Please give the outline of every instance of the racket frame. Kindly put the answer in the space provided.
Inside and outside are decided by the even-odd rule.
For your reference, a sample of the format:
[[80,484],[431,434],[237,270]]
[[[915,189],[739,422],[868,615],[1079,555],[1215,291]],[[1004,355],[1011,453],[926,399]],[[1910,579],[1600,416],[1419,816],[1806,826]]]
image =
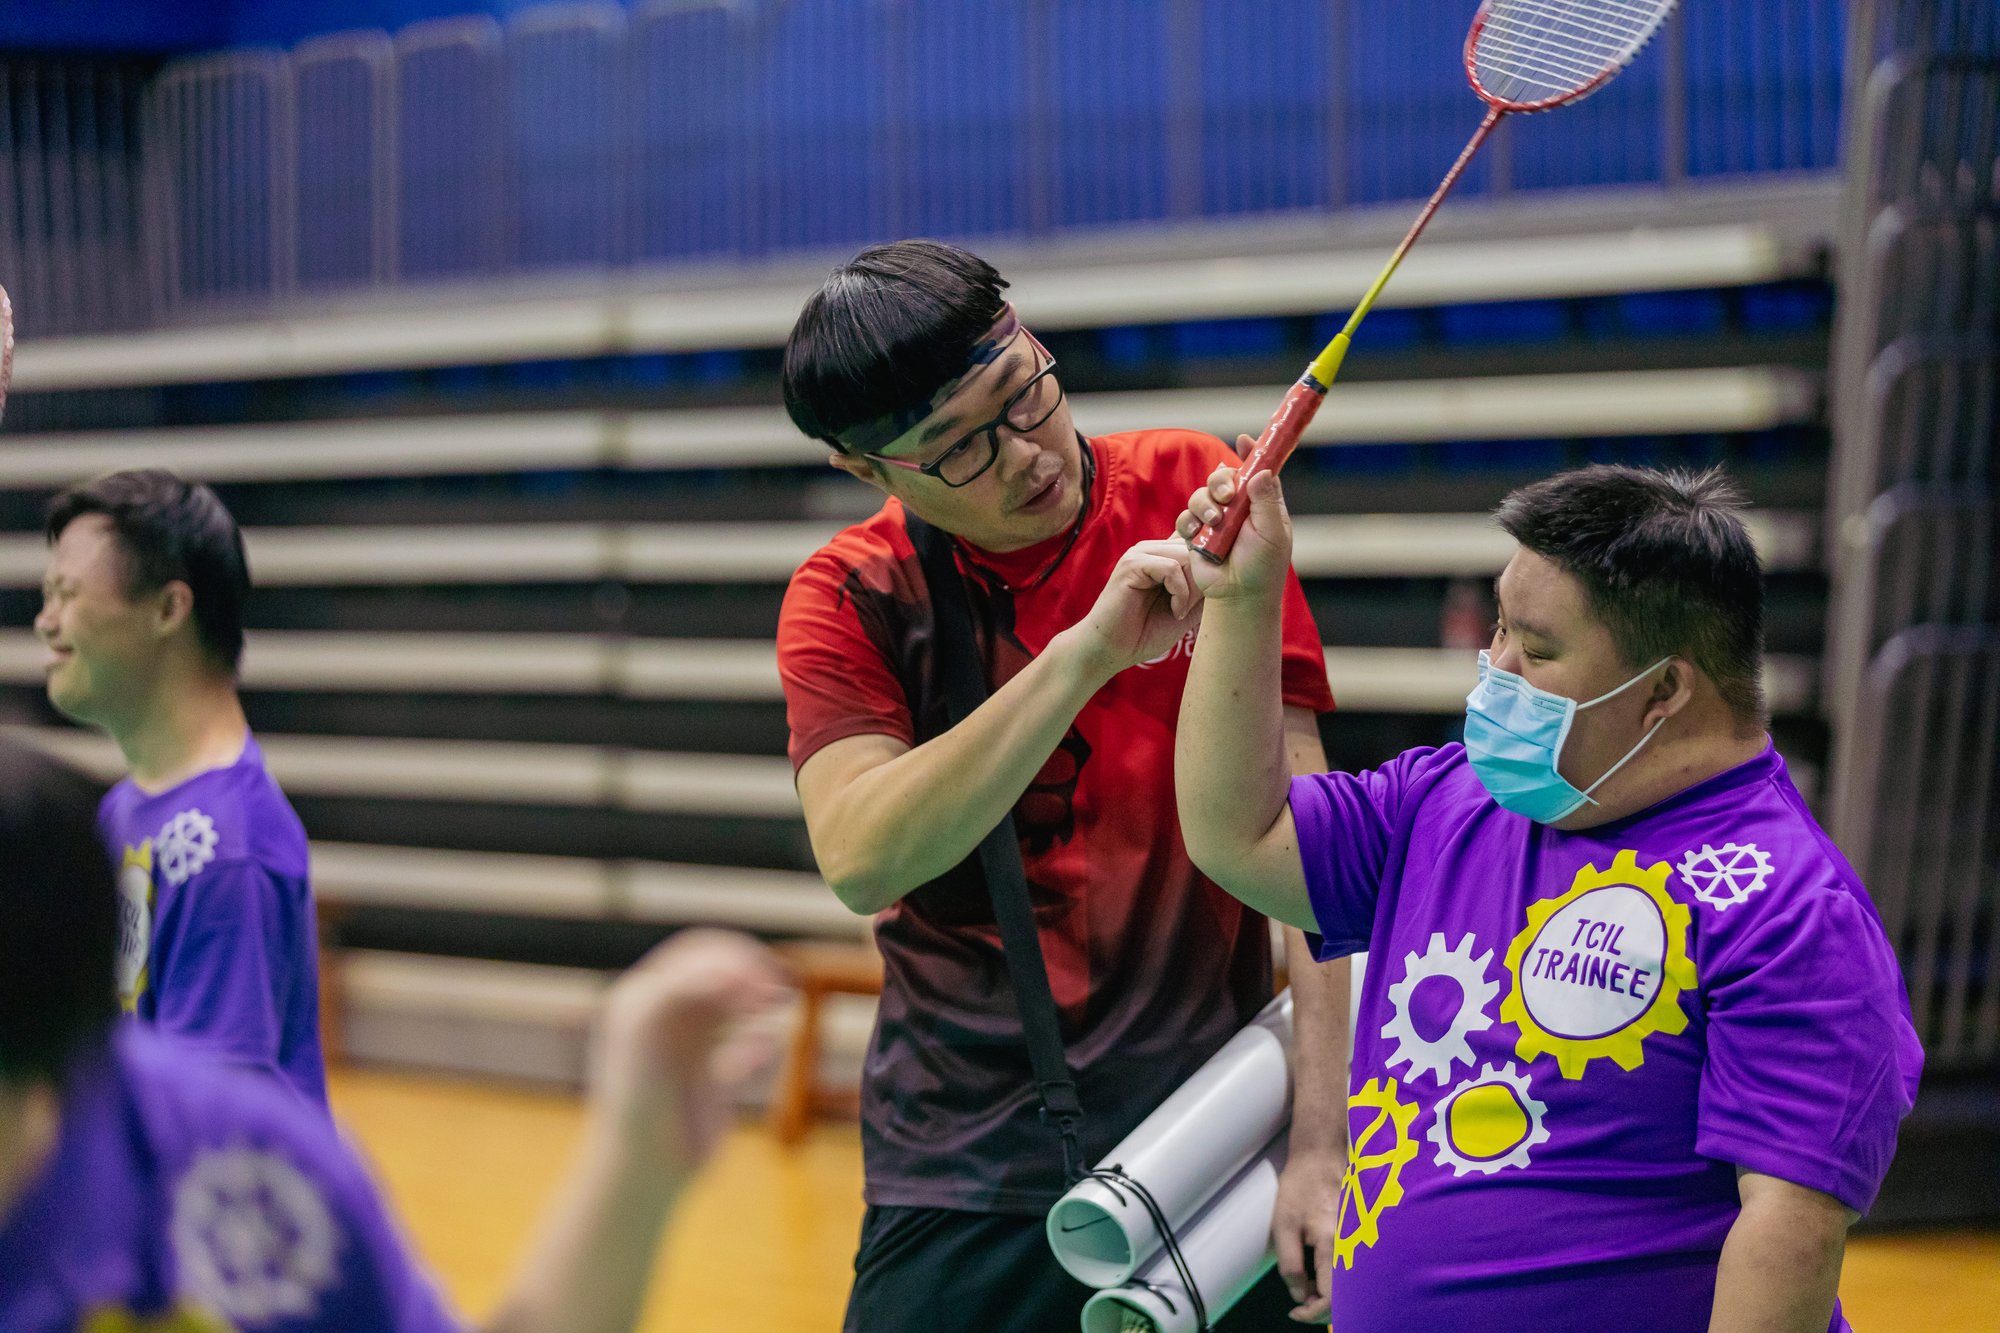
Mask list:
[[1486,90],[1477,73],[1475,53],[1491,7],[1488,0],[1476,12],[1461,53],[1469,85],[1489,110],[1380,273],[1358,302],[1344,326],[1293,385],[1237,471],[1234,493],[1216,522],[1204,525],[1187,541],[1192,550],[1215,564],[1224,561],[1249,514],[1248,484],[1258,473],[1282,469],[1324,400],[1360,324],[1475,155],[1505,115],[1545,111],[1573,103],[1595,92],[1630,64],[1675,7],[1675,0],[1663,4],[1660,19],[1622,60],[1615,60],[1576,89],[1532,102],[1509,102]]

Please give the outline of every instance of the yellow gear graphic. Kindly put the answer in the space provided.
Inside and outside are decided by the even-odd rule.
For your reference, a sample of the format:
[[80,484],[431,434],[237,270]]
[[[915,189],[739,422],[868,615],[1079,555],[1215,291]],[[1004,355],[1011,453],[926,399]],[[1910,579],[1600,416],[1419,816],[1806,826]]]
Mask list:
[[[1398,1204],[1405,1194],[1400,1178],[1404,1165],[1416,1157],[1419,1147],[1409,1134],[1420,1108],[1398,1100],[1398,1082],[1392,1078],[1379,1081],[1371,1079],[1349,1098],[1349,1108],[1372,1108],[1377,1114],[1358,1134],[1349,1133],[1347,1166],[1340,1193],[1335,1244],[1335,1265],[1352,1268],[1358,1247],[1373,1247],[1379,1239],[1378,1219],[1383,1211]],[[1388,1173],[1371,1200],[1363,1192],[1361,1172],[1386,1168]],[[1393,1142],[1385,1151],[1371,1147],[1385,1127],[1393,1130]]]
[[[1565,1079],[1581,1079],[1590,1060],[1608,1057],[1628,1072],[1639,1067],[1644,1060],[1643,1040],[1656,1032],[1675,1035],[1685,1030],[1687,1019],[1678,1002],[1681,992],[1697,986],[1696,970],[1686,948],[1691,913],[1687,906],[1674,900],[1666,888],[1672,865],[1664,860],[1648,868],[1639,867],[1635,850],[1621,850],[1605,872],[1588,863],[1577,873],[1570,888],[1559,896],[1528,904],[1525,927],[1511,942],[1504,962],[1514,981],[1500,1011],[1501,1021],[1514,1023],[1520,1033],[1515,1049],[1524,1062],[1545,1053],[1554,1055]],[[1535,1021],[1525,1001],[1521,964],[1527,948],[1551,918],[1564,907],[1593,891],[1611,887],[1630,887],[1645,893],[1659,909],[1665,929],[1661,980],[1646,1009],[1618,1030],[1592,1038],[1572,1038],[1548,1032]]]
[[138,1315],[127,1309],[112,1307],[98,1307],[85,1314],[78,1333],[232,1333],[229,1326],[213,1316],[196,1309],[182,1307],[154,1316]]

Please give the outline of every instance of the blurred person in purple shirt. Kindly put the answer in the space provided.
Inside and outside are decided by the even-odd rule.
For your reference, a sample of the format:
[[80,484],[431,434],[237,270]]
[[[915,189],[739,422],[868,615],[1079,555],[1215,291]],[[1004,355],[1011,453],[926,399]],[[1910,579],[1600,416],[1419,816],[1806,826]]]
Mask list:
[[[1368,951],[1349,1086],[1350,1142],[1331,1277],[1333,1327],[1343,1333],[1406,1328],[1727,1330],[1844,1330],[1836,1293],[1847,1227],[1874,1202],[1923,1063],[1895,955],[1863,884],[1810,814],[1768,738],[1762,690],[1762,576],[1735,491],[1723,478],[1596,465],[1516,490],[1495,515],[1519,546],[1497,581],[1499,620],[1468,700],[1463,743],[1406,752],[1373,772],[1289,776],[1284,763],[1280,702],[1280,596],[1292,549],[1289,520],[1275,476],[1250,483],[1251,517],[1226,563],[1187,562],[1207,601],[1181,718],[1176,767],[1180,817],[1194,862],[1247,905],[1321,936],[1323,958]],[[1216,517],[1235,485],[1226,467],[1190,499],[1181,535]]]
[[[442,1333],[462,1327],[402,1240],[365,1171],[327,1118],[273,1082],[155,1028],[115,1022],[121,903],[92,823],[93,787],[51,760],[0,742],[0,1016],[0,1333]],[[725,1125],[728,1088],[774,1052],[773,1032],[750,1021],[785,993],[770,953],[741,935],[689,930],[657,949],[610,989],[597,1033],[587,1123],[579,1159],[497,1313],[483,1325],[494,1333],[612,1333],[634,1327],[671,1202]]]
[[99,808],[101,834],[118,869],[120,915],[117,991],[125,1012],[225,1059],[273,1074],[311,1103],[326,1106],[317,985],[317,942],[305,829],[263,764],[236,692],[249,573],[238,526],[212,490],[160,470],[113,473],[64,492],[52,502],[46,527],[49,553],[36,632],[48,649],[47,694],[58,711],[110,734],[130,768]]

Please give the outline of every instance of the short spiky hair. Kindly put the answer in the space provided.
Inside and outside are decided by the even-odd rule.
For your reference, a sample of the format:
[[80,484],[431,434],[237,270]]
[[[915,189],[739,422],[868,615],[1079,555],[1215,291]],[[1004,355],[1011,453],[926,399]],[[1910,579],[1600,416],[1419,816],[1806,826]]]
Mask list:
[[805,304],[783,349],[782,384],[785,404],[796,426],[808,436],[832,443],[838,433],[925,399],[964,370],[975,345],[1001,315],[1007,283],[989,263],[962,249],[938,241],[911,239],[870,247],[833,272]]
[[1684,656],[1714,681],[1737,722],[1747,728],[1765,723],[1762,689],[1763,590],[1761,565],[1742,518],[1745,499],[1719,468],[1697,473],[1594,464],[1510,492],[1494,512],[1497,521],[1522,547],[1554,562],[1582,582],[1592,612],[1606,625],[1625,664],[1636,670],[1669,655]]
[[70,524],[89,514],[107,517],[128,560],[128,594],[134,597],[157,590],[173,580],[187,583],[193,595],[193,618],[202,644],[214,662],[233,674],[239,666],[244,640],[243,617],[250,586],[247,558],[236,522],[214,491],[160,468],[111,473],[63,492],[51,504],[46,525],[46,539],[53,545]]

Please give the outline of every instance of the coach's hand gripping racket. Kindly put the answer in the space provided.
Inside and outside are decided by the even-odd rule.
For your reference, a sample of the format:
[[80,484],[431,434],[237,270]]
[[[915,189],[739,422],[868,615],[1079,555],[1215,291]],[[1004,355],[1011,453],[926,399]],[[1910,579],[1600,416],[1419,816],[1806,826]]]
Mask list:
[[1601,87],[1630,62],[1672,10],[1675,0],[1485,0],[1472,22],[1464,48],[1464,62],[1472,90],[1489,105],[1488,112],[1348,321],[1290,390],[1239,470],[1235,493],[1218,522],[1204,526],[1188,541],[1193,550],[1218,564],[1227,556],[1249,511],[1248,481],[1258,473],[1281,469],[1320,406],[1345,357],[1351,337],[1468,163],[1505,114],[1548,110],[1573,103]]

